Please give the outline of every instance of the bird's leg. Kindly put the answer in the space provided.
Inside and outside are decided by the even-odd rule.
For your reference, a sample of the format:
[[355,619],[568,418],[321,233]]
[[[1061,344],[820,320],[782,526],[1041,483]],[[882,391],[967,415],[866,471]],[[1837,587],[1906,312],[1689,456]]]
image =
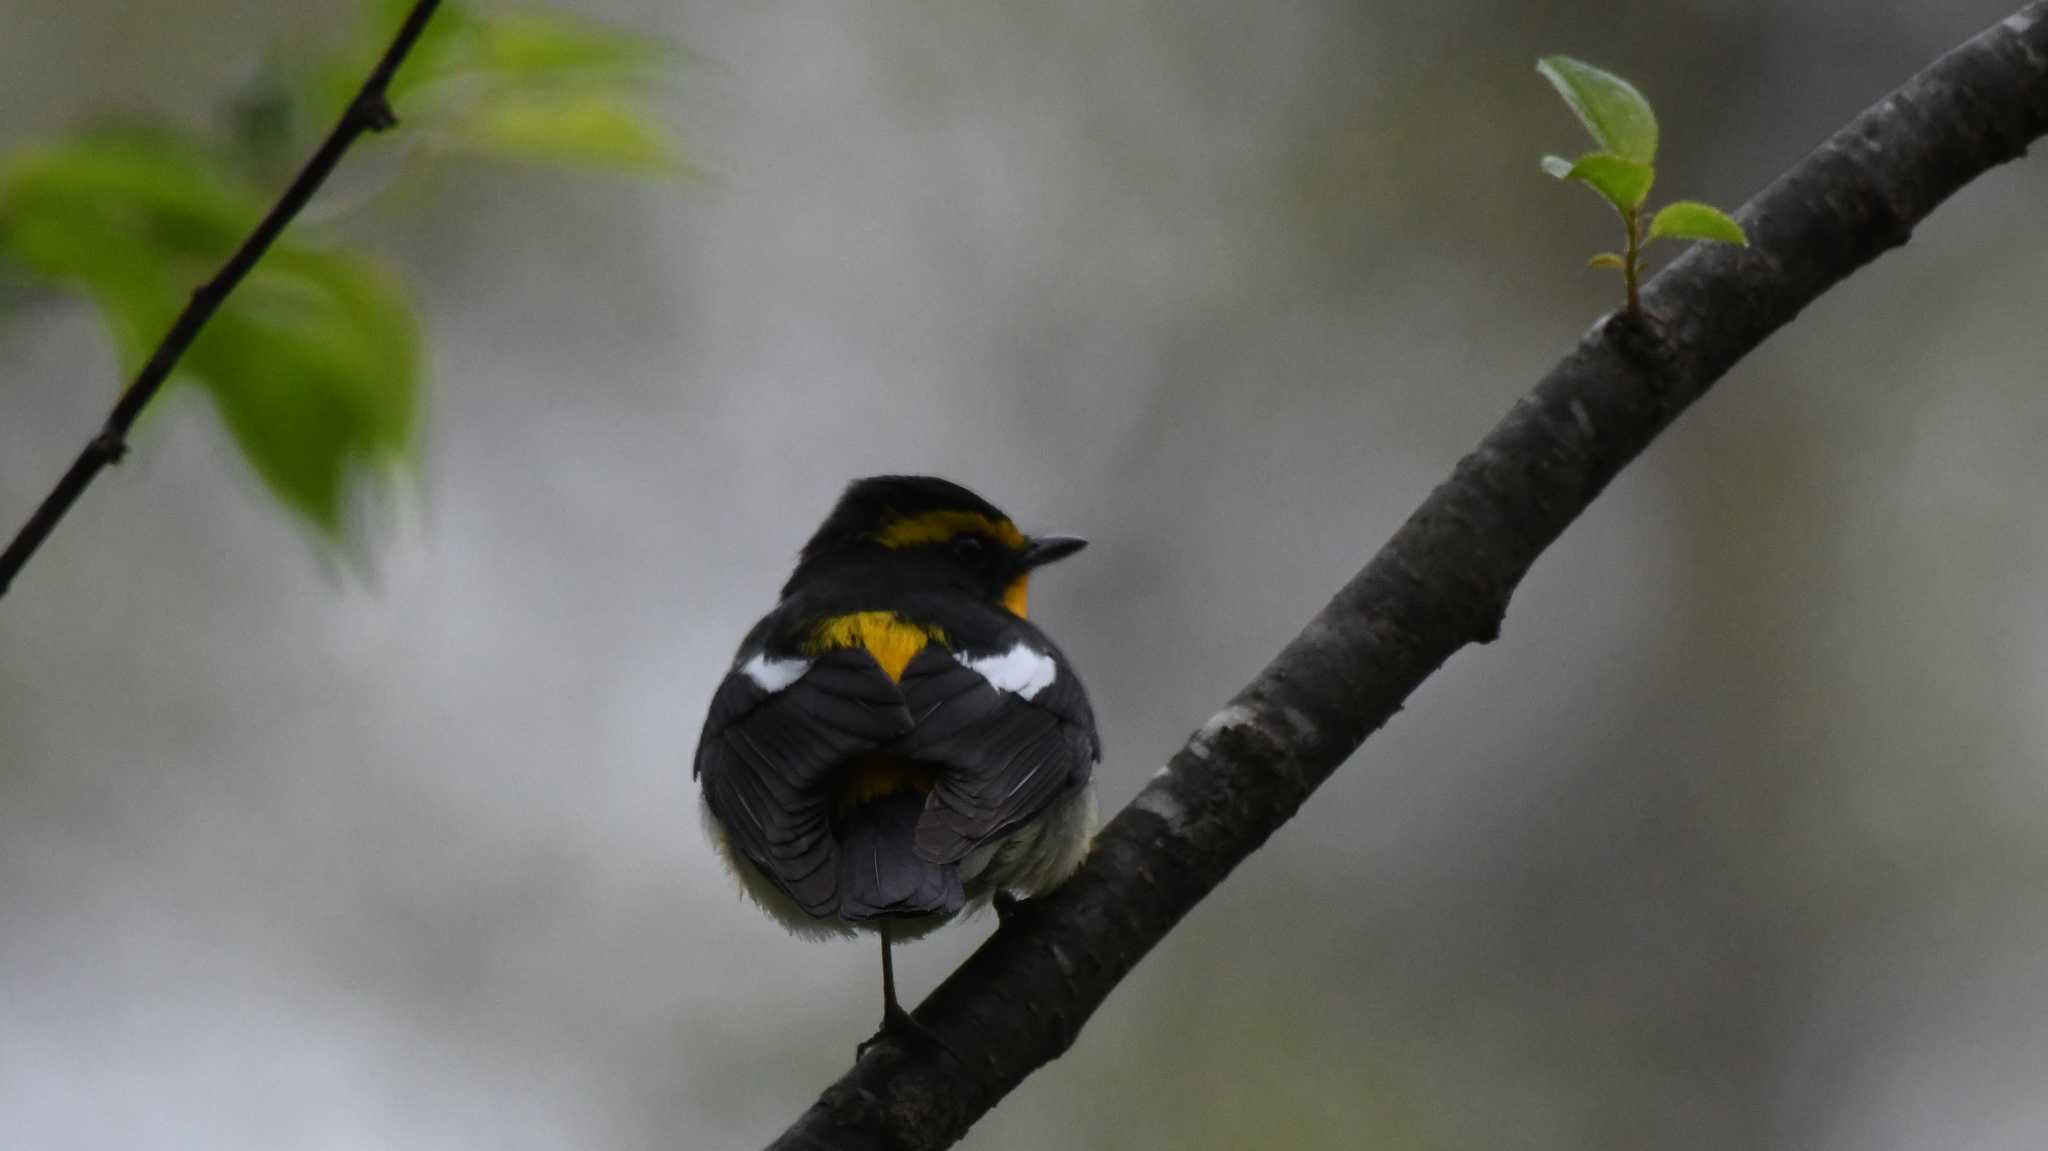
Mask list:
[[857,1046],[857,1058],[865,1054],[869,1048],[886,1039],[892,1038],[902,1041],[930,1038],[926,1030],[911,1017],[900,1005],[895,987],[890,925],[888,919],[881,919],[877,925],[881,943],[883,995],[883,1019],[880,1027],[874,1035]]
[[894,1040],[900,1045],[927,1043],[951,1051],[929,1028],[919,1022],[901,1006],[895,989],[890,927],[887,918],[878,922],[878,933],[881,938],[884,1012],[881,1026],[874,1035],[857,1046],[857,1057],[865,1055],[869,1048],[885,1040]]
[[883,918],[879,925],[881,949],[884,1011],[882,1030],[887,1031],[894,1027],[908,1023],[908,1015],[900,1006],[895,986],[889,921]]

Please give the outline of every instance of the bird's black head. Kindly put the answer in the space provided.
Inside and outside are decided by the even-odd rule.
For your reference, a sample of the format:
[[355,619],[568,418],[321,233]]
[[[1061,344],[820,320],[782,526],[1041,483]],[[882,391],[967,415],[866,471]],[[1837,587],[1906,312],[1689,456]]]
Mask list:
[[1025,612],[1029,571],[1079,551],[1086,542],[1073,537],[1024,535],[1004,512],[962,486],[940,478],[924,476],[876,476],[853,481],[803,549],[797,568],[782,592],[786,596],[829,571],[843,577],[863,574],[923,586],[951,588],[1002,604],[1021,617]]

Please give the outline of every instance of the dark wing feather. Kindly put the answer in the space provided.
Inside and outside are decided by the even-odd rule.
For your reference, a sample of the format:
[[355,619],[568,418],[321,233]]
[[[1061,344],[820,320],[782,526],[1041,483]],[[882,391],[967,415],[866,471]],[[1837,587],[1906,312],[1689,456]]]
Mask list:
[[797,680],[772,695],[737,669],[726,677],[713,699],[694,762],[709,807],[739,851],[809,915],[825,917],[839,910],[842,884],[840,857],[830,828],[836,798],[831,787],[833,772],[855,754],[892,744],[912,731],[912,719],[901,694],[865,651],[855,649],[824,654]]
[[841,877],[840,917],[854,923],[878,918],[955,913],[967,902],[958,868],[923,859],[910,846],[926,800],[914,792],[904,790],[864,804],[848,815],[840,831]]
[[1095,729],[1085,693],[1070,668],[1048,644],[1043,650],[1057,665],[1055,680],[1030,698],[997,688],[947,652],[928,649],[909,664],[900,686],[918,727],[904,743],[907,755],[940,766],[937,783],[916,826],[916,854],[937,863],[955,863],[984,842],[1003,837],[1088,780],[1097,752]]

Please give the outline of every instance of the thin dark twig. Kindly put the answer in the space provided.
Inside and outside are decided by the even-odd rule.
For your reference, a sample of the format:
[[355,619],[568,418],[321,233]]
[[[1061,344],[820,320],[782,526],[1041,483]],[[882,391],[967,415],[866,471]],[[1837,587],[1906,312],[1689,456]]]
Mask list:
[[1069,882],[1012,916],[912,1014],[931,1044],[877,1043],[773,1144],[775,1148],[919,1151],[947,1146],[1035,1069],[1066,1051],[1093,1010],[1178,921],[1274,832],[1455,651],[1496,637],[1513,591],[1541,554],[1639,452],[1746,354],[1841,279],[1896,245],[1947,196],[2048,133],[2048,0],[2037,0],[1934,64],[1851,122],[1750,202],[1739,215],[1754,247],[1697,246],[1642,289],[1640,316],[1617,315],[1594,327],[1456,468],[1358,574],[1253,681],[1209,721],[1102,831],[1084,865]]
[[362,135],[394,128],[398,122],[387,98],[389,84],[439,6],[439,0],[418,0],[337,124],[276,203],[220,270],[194,293],[141,370],[120,397],[99,432],[91,440],[0,557],[0,596],[4,596],[14,579],[93,479],[104,469],[119,462],[127,452],[127,437],[136,419],[168,379],[181,358],[235,287],[243,280],[338,165],[344,154]]

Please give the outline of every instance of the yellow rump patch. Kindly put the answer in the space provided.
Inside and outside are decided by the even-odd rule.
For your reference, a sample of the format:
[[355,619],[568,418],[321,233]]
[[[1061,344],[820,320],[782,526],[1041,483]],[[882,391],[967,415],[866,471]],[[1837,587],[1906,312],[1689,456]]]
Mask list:
[[870,752],[857,757],[849,767],[838,799],[841,812],[900,791],[912,791],[919,794],[929,794],[935,783],[935,774],[930,765],[894,755]]
[[805,649],[811,654],[858,647],[867,650],[892,681],[899,681],[908,663],[931,641],[946,643],[944,632],[936,627],[918,624],[887,611],[869,611],[831,617],[817,624]]
[[1009,520],[966,511],[940,510],[894,519],[885,524],[873,537],[885,547],[895,548],[943,542],[966,531],[982,534],[1013,549],[1022,550],[1027,542],[1022,532]]
[[1019,618],[1026,617],[1028,604],[1028,575],[1019,575],[1012,583],[1008,585],[1003,593],[1001,601],[1004,607]]

